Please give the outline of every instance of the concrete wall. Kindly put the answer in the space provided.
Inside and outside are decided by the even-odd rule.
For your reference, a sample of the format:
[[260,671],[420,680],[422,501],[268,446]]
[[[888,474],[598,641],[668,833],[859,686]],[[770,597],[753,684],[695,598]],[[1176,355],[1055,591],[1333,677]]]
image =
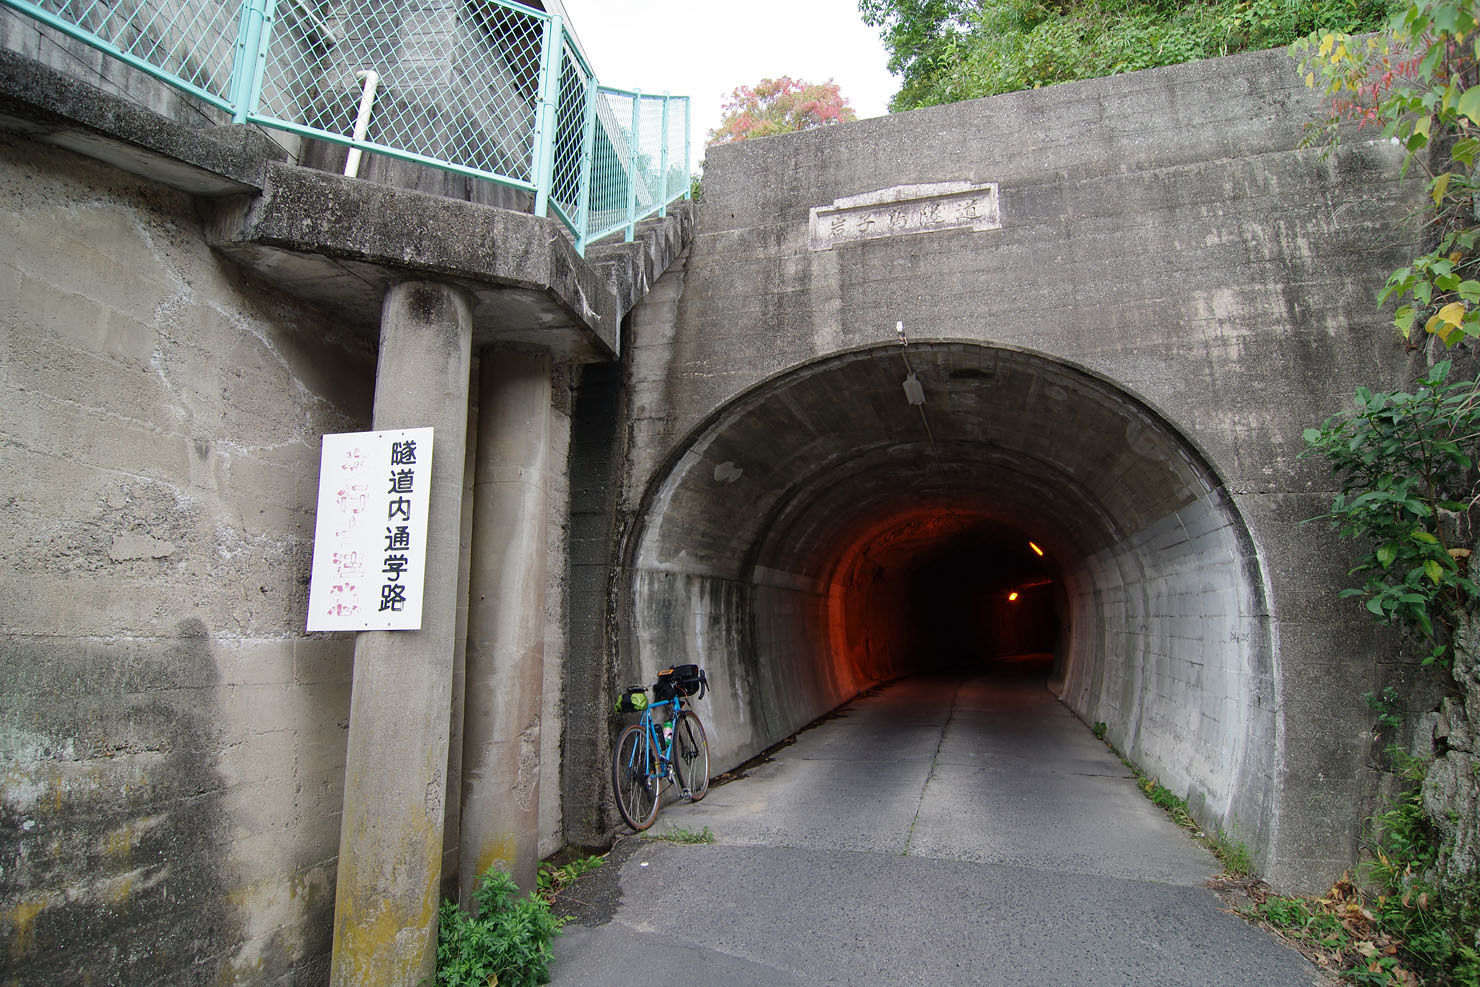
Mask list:
[[[14,260],[0,269],[5,408],[4,555],[17,562],[7,574],[0,670],[6,702],[0,716],[3,983],[170,982],[317,983],[326,979],[354,635],[303,633],[321,434],[367,428],[375,373],[374,333],[276,293],[206,248],[196,206],[186,197],[67,153],[4,140],[0,145],[0,221]],[[557,779],[562,743],[568,526],[569,373],[556,368],[549,457],[550,514],[542,757]],[[553,781],[541,788],[539,844],[546,855],[565,846],[560,785]],[[454,690],[449,806],[457,807],[461,681]],[[451,812],[444,863],[452,887],[458,870],[456,811]],[[464,509],[464,599],[473,512]]]
[[[1413,234],[1395,227],[1419,190],[1396,179],[1397,150],[1364,132],[1330,160],[1298,150],[1304,122],[1319,109],[1283,52],[1268,52],[942,107],[709,151],[697,235],[684,267],[634,315],[628,358],[630,437],[617,517],[632,519],[620,551],[618,686],[684,658],[720,668],[711,735],[724,768],[897,668],[889,662],[810,669],[829,621],[828,594],[840,592],[839,561],[866,529],[867,512],[901,512],[936,467],[951,480],[924,491],[938,505],[961,495],[1026,531],[1052,527],[1072,625],[1056,680],[1067,702],[1191,802],[1205,824],[1229,828],[1277,883],[1316,886],[1348,866],[1373,789],[1368,692],[1387,647],[1335,593],[1346,572],[1346,551],[1324,527],[1300,523],[1328,507],[1330,482],[1317,463],[1298,460],[1302,429],[1342,408],[1355,385],[1399,382],[1407,365],[1372,297]],[[945,183],[1000,184],[1001,229],[956,228],[819,245],[808,211],[881,190]],[[934,455],[898,389],[905,369],[846,371],[849,360],[898,361],[897,321],[921,355]],[[1038,381],[1013,402],[991,377],[1000,365]],[[994,478],[1008,470],[1039,499],[1011,494]],[[810,537],[815,558],[777,546]],[[1043,504],[1059,508],[1054,524],[1040,523]],[[1055,387],[1072,392],[1066,403],[1045,398]]]
[[[355,636],[303,633],[321,434],[370,426],[381,291],[409,275],[457,278],[476,298],[474,344],[486,359],[510,340],[556,353],[542,487],[548,491],[544,609],[528,622],[543,641],[545,666],[534,668],[544,782],[529,847],[547,855],[568,842],[561,777],[569,657],[572,369],[558,361],[610,355],[618,321],[687,238],[688,210],[647,225],[637,244],[606,249],[603,267],[582,261],[547,222],[483,206],[526,207],[528,198],[409,165],[371,161],[367,184],[274,164],[292,158],[251,128],[216,129],[225,121],[148,78],[1,10],[0,228],[11,251],[0,272],[7,478],[0,485],[11,508],[0,537],[14,565],[4,583],[13,605],[0,613],[0,983],[319,983],[327,979]],[[474,386],[460,518],[444,519],[462,542],[452,668],[444,887],[455,887],[460,857],[458,814],[465,676],[478,410]],[[239,229],[243,209],[275,198],[288,234]],[[322,220],[337,204],[367,220],[355,231]],[[264,191],[272,180],[313,187],[295,212],[293,193]],[[357,238],[370,226],[373,246],[302,238],[302,232]],[[312,145],[306,164],[333,167],[332,154]],[[469,249],[449,262],[448,241]]]
[[190,199],[61,152],[0,139],[0,236],[9,247],[0,275],[4,519],[0,531],[5,559],[0,718],[0,868],[0,935],[5,983],[311,982],[325,975],[337,848],[352,636],[303,634],[321,434],[367,426],[375,354],[330,313],[292,303],[215,256],[204,244],[200,220]]

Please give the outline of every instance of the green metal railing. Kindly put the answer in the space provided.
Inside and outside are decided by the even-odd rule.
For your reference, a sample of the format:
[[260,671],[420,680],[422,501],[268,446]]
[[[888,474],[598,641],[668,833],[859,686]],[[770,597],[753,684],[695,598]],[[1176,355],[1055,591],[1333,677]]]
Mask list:
[[[648,95],[599,85],[560,17],[507,0],[0,0],[8,6],[231,114],[237,123],[252,123],[496,182],[531,193],[536,215],[555,215],[569,228],[581,253],[589,243],[623,230],[630,241],[636,223],[689,193],[688,98]],[[356,128],[368,76],[375,85],[368,117]]]

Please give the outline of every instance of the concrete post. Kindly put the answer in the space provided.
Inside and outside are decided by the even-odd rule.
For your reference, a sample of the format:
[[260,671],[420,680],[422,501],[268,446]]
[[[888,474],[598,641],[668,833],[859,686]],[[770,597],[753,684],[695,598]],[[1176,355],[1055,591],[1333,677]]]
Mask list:
[[356,642],[335,909],[331,983],[336,987],[375,987],[416,984],[434,976],[438,897],[443,833],[451,681],[456,630],[459,536],[471,353],[471,301],[461,290],[433,283],[404,282],[391,287],[384,298],[373,420],[375,430],[431,425],[435,431],[422,628],[418,631],[360,633]]
[[481,355],[477,464],[474,485],[474,524],[466,676],[460,870],[461,894],[468,900],[480,874],[494,863],[511,873],[523,890],[534,889],[538,860],[540,716],[543,678],[548,487],[547,462],[551,424],[551,361],[549,355],[486,349]]

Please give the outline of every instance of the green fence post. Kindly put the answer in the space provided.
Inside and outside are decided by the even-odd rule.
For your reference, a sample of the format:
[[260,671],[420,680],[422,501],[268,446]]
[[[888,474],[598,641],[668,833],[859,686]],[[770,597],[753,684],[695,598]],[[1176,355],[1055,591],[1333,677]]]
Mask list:
[[233,115],[233,123],[242,124],[256,111],[266,64],[267,50],[276,0],[244,0],[241,10],[232,76],[229,85],[228,99]]
[[681,97],[685,103],[684,122],[685,130],[683,175],[684,173],[683,194],[686,199],[692,198],[692,189],[693,183],[691,165],[691,106],[690,97]]
[[635,238],[635,218],[637,210],[637,187],[639,148],[640,111],[642,98],[641,90],[634,90],[631,119],[631,132],[629,140],[627,171],[629,188],[628,193],[627,222],[624,238],[626,242],[632,242]]
[[563,26],[560,16],[551,16],[546,23],[541,55],[541,64],[537,100],[536,139],[531,169],[536,187],[535,216],[548,216],[548,206],[553,180],[555,141],[557,128],[559,80],[563,63]]
[[589,79],[585,103],[585,114],[582,131],[581,160],[578,182],[577,215],[577,251],[583,256],[591,229],[590,221],[592,189],[592,173],[594,166],[595,144],[596,104],[599,94],[599,86],[594,76]]
[[662,112],[660,165],[659,175],[662,187],[660,195],[660,204],[659,213],[660,217],[666,217],[669,192],[667,184],[668,176],[669,121],[669,113],[670,95],[666,90],[663,95]]

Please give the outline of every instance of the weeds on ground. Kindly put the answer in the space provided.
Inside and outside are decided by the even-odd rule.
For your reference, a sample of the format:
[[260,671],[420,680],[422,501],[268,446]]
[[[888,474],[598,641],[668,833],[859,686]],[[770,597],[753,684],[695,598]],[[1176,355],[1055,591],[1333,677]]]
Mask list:
[[1148,799],[1163,810],[1178,826],[1190,833],[1200,843],[1209,849],[1222,865],[1226,874],[1235,877],[1244,877],[1250,873],[1251,863],[1247,848],[1243,843],[1230,837],[1221,827],[1210,833],[1201,828],[1190,815],[1186,802],[1122,757],[1122,761],[1135,777],[1139,786]]
[[570,917],[554,916],[551,905],[558,894],[576,880],[605,863],[604,857],[587,855],[560,865],[547,862],[539,866],[536,892],[520,897],[513,877],[494,866],[481,875],[473,897],[477,910],[466,913],[456,901],[444,901],[439,909],[436,987],[532,987],[549,982],[548,965],[553,952],[553,940]]
[[574,859],[562,865],[546,862],[541,864],[537,876],[537,891],[541,898],[550,903],[567,887],[584,875],[602,866],[605,862],[605,856],[586,856]]
[[649,834],[648,839],[684,844],[712,844],[716,842],[716,837],[708,826],[704,826],[701,830],[697,831],[682,827],[672,827],[661,832]]
[[536,987],[549,981],[548,964],[552,956],[552,942],[566,920],[554,916],[548,902],[534,893],[520,898],[514,878],[493,866],[481,876],[473,896],[477,908],[471,915],[453,900],[444,901],[440,907],[436,982],[439,987],[486,987],[490,982],[505,987]]
[[1239,911],[1278,932],[1313,959],[1352,983],[1380,987],[1480,987],[1480,883],[1451,884],[1443,893],[1430,881],[1443,849],[1437,833],[1423,812],[1420,786],[1426,766],[1421,761],[1397,757],[1411,788],[1371,820],[1373,831],[1368,860],[1358,869],[1358,880],[1346,875],[1323,896],[1308,899],[1256,894],[1254,904]]
[[1187,831],[1216,857],[1224,868],[1224,873],[1230,877],[1243,878],[1250,875],[1252,864],[1246,845],[1232,837],[1219,827],[1212,833],[1206,832],[1191,816],[1186,802],[1128,760],[1105,736],[1107,729],[1103,722],[1096,721],[1091,732],[1109,748],[1132,774],[1141,790],[1151,802],[1159,807],[1180,827]]

